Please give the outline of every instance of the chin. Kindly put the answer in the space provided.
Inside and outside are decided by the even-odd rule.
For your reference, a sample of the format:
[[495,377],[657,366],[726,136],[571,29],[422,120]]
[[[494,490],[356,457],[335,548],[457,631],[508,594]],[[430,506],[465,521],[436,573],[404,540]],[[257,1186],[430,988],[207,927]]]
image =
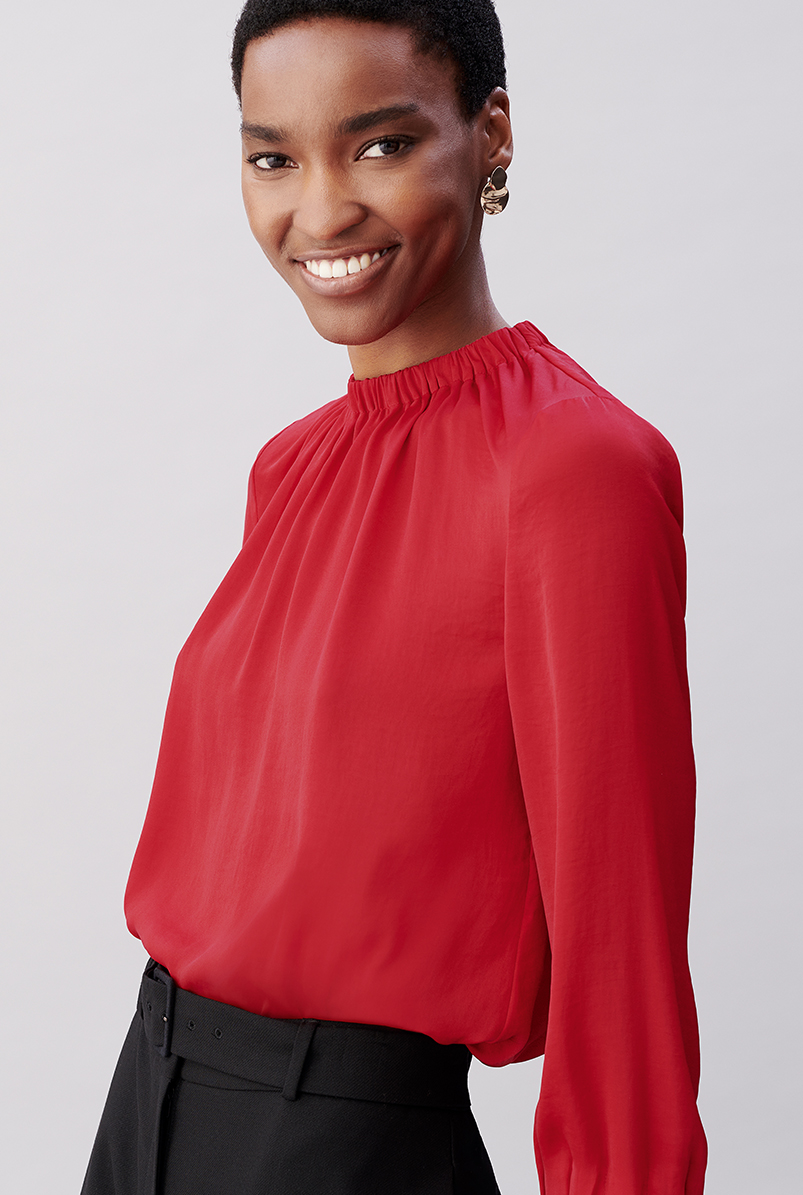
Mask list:
[[362,308],[352,311],[326,311],[303,304],[306,314],[316,332],[324,339],[331,343],[352,346],[371,344],[381,339],[401,323],[406,317],[401,313],[383,318],[374,310]]

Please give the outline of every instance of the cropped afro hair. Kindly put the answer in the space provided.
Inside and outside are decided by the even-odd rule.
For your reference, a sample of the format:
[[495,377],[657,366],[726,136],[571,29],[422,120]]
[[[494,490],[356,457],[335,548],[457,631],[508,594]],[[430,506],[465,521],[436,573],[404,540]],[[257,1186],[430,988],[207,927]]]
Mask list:
[[422,52],[451,58],[457,67],[459,96],[465,115],[471,120],[481,109],[494,87],[506,87],[504,48],[500,24],[491,0],[247,0],[235,28],[231,61],[234,88],[240,101],[243,63],[247,44],[281,27],[299,21],[331,16],[405,26],[415,34],[417,48]]

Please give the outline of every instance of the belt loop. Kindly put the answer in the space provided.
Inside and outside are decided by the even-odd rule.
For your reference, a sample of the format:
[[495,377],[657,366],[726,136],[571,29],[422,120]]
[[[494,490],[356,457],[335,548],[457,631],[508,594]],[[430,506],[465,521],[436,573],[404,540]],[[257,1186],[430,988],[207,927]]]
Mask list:
[[163,1041],[157,1048],[160,1055],[165,1058],[170,1058],[176,995],[176,984],[169,972],[165,968],[159,967],[164,975],[164,979],[160,974],[158,978],[165,983],[167,989],[165,1013],[163,1015]]
[[308,1051],[319,1021],[305,1019],[300,1022],[295,1037],[291,1056],[282,1094],[285,1099],[291,1101],[296,1100],[302,1072]]

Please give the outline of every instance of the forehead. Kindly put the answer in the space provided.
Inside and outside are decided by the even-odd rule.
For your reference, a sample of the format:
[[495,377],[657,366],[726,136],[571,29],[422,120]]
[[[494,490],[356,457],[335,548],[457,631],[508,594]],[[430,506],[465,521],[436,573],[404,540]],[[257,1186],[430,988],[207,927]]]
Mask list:
[[251,42],[246,49],[242,75],[242,108],[245,121],[290,121],[295,117],[325,119],[331,123],[356,111],[415,103],[431,115],[458,115],[459,106],[455,66],[450,58],[422,52],[416,46],[415,34],[405,27],[330,17],[290,24]]

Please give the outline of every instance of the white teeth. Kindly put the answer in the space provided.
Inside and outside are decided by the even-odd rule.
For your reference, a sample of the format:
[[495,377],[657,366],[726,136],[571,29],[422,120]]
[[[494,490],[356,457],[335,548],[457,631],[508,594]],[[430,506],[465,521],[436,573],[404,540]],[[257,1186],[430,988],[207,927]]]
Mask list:
[[388,250],[384,249],[370,254],[366,251],[358,257],[354,255],[349,258],[306,260],[302,263],[307,270],[314,275],[325,279],[340,278],[359,273],[386,255]]

